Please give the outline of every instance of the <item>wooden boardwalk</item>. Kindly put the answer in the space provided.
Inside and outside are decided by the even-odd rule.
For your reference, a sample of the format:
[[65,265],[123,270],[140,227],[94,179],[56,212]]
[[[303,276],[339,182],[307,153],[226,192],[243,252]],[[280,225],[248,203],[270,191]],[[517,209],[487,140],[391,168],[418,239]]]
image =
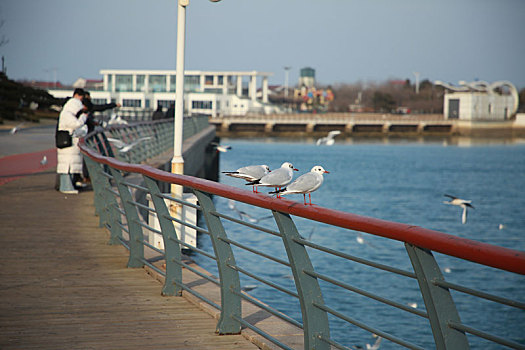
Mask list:
[[98,226],[98,217],[94,216],[93,195],[91,191],[73,195],[64,195],[54,190],[55,174],[50,171],[24,177],[0,186],[0,241],[2,245],[0,264],[0,349],[256,349],[257,347],[240,335],[219,336],[215,334],[215,319],[184,298],[160,296],[161,284],[141,269],[126,269],[128,253],[123,246],[107,246],[108,232]]

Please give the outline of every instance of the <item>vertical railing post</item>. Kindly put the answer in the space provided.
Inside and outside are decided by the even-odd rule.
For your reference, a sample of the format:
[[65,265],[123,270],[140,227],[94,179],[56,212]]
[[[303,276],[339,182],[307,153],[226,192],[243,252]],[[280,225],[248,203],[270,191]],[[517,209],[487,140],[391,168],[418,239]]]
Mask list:
[[177,237],[175,229],[172,221],[168,219],[170,214],[165,202],[164,198],[161,197],[159,188],[155,180],[147,176],[143,176],[146,185],[149,190],[151,198],[153,202],[158,220],[160,225],[164,244],[166,267],[166,274],[165,283],[162,292],[163,295],[182,295],[182,269],[181,265],[176,263],[182,261],[182,257],[180,244],[175,240]]
[[111,168],[112,174],[117,186],[123,208],[125,213],[128,226],[129,238],[129,244],[130,254],[127,266],[131,268],[144,267],[144,255],[143,234],[142,229],[139,223],[139,218],[136,206],[132,203],[133,199],[130,190],[123,182],[124,180],[122,175],[119,170]]
[[274,217],[280,231],[290,264],[298,294],[300,298],[300,303],[302,314],[304,334],[304,349],[330,349],[329,344],[320,339],[320,337],[330,339],[330,334],[327,312],[315,306],[314,304],[324,305],[321,289],[316,278],[304,273],[305,270],[310,271],[314,271],[314,269],[304,245],[295,241],[301,238],[294,223],[289,214],[273,211]]
[[219,217],[211,213],[215,211],[215,207],[210,196],[204,193],[198,191],[194,191],[196,195],[203,212],[217,260],[217,264],[220,278],[221,300],[221,313],[217,328],[218,334],[238,334],[241,330],[241,323],[237,320],[242,317],[241,311],[240,286],[240,281],[238,271],[231,267],[236,265],[232,249],[229,243],[225,242],[227,236]]
[[416,275],[429,318],[436,346],[436,349],[469,349],[468,339],[464,333],[448,326],[449,321],[460,323],[460,318],[451,295],[449,289],[436,285],[434,281],[444,281],[444,278],[436,261],[431,251],[424,249],[405,243],[406,248]]
[[103,174],[104,167],[85,155],[84,158],[90,177],[94,193],[94,200],[95,210],[99,217],[99,226],[106,226],[110,232],[110,238],[108,244],[112,245],[121,244],[120,238],[122,238],[122,230],[119,224],[119,220],[120,214],[117,210],[117,201],[114,195],[108,191],[111,189],[110,179]]

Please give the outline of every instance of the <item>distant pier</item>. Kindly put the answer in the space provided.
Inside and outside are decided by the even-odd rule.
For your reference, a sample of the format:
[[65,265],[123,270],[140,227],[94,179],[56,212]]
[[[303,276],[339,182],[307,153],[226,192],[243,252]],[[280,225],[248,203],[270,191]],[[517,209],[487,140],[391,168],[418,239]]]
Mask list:
[[230,116],[211,118],[210,124],[215,125],[218,136],[256,135],[279,136],[316,136],[324,134],[332,130],[338,130],[348,136],[385,135],[404,135],[408,136],[437,135],[460,135],[471,136],[491,134],[495,136],[515,136],[516,134],[525,135],[525,128],[521,127],[517,129],[513,120],[495,121],[472,121],[444,119],[443,114],[433,114],[405,115],[370,113],[337,113],[311,114],[299,113],[297,114],[284,114],[262,115]]

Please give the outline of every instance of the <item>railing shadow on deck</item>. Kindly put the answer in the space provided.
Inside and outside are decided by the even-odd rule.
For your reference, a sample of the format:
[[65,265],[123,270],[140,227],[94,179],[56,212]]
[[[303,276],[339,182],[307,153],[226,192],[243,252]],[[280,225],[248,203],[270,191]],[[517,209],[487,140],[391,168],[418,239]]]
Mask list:
[[[243,318],[242,305],[246,301],[303,331],[301,346],[305,349],[354,349],[355,339],[331,335],[334,325],[344,324],[345,329],[357,327],[402,347],[413,349],[429,348],[429,343],[422,344],[420,335],[427,334],[437,349],[468,349],[473,342],[487,347],[502,346],[525,350],[525,340],[509,339],[500,334],[491,334],[491,326],[475,327],[462,321],[460,316],[464,311],[452,297],[461,294],[498,306],[497,312],[505,313],[510,308],[524,314],[525,302],[512,298],[499,296],[447,280],[435,256],[440,255],[471,262],[477,267],[497,270],[525,281],[525,253],[419,227],[361,216],[317,206],[313,207],[285,199],[278,199],[195,177],[171,174],[140,163],[169,147],[173,129],[164,123],[143,123],[119,128],[110,132],[90,134],[80,145],[93,183],[95,208],[101,224],[110,230],[110,244],[122,244],[129,249],[129,267],[149,267],[165,277],[162,294],[180,296],[185,290],[219,311],[217,334],[238,334],[243,329],[250,329],[280,348],[290,349],[293,345]],[[336,243],[330,246],[318,244],[299,231],[297,222],[301,220],[326,225],[341,235],[366,233],[402,243],[410,264],[403,268],[386,265],[378,259],[370,260],[351,254]],[[374,321],[358,319],[353,316],[351,308],[366,307],[366,303],[379,303],[399,314],[400,325],[406,318],[414,318],[419,327],[411,338],[401,337],[396,329],[383,330]],[[394,274],[397,281],[390,292],[365,290],[352,284],[351,269],[356,265],[367,267],[371,279]],[[242,203],[255,212],[270,212],[274,221],[265,225],[218,210],[216,202],[220,198]],[[147,135],[148,139],[130,155],[113,157],[115,151],[107,140],[107,135],[117,135],[130,141]],[[199,293],[192,283],[183,279],[183,270],[217,285],[220,290],[220,301],[216,302]],[[211,248],[194,247],[182,241],[177,234],[181,227],[188,227],[209,238]],[[167,200],[177,205],[196,209],[204,221],[195,225],[172,216]],[[175,184],[194,194],[199,201],[195,204],[163,193],[158,189],[161,183]],[[181,250],[191,251],[194,256],[211,261],[216,267],[218,278],[203,272],[185,259]],[[411,307],[396,297],[396,291],[409,288],[418,293],[425,309]],[[274,291],[268,300],[259,300],[244,292],[250,280]],[[234,234],[234,230],[258,230],[261,238],[256,242],[243,242],[243,234]],[[165,264],[163,269],[143,256],[146,247],[160,254]],[[347,294],[351,306],[334,303],[327,290]],[[147,239],[148,231],[162,235],[165,249],[157,249]],[[132,194],[137,191],[148,193],[154,205],[149,207],[137,202]],[[279,310],[284,298],[295,300],[296,309],[290,316]],[[151,226],[140,216],[139,211],[154,213],[158,218],[160,229]],[[291,271],[292,283],[284,283],[270,271]],[[248,268],[245,259],[258,259],[257,268]],[[326,266],[321,262],[339,260],[339,266]],[[355,304],[356,295],[366,300],[365,304]],[[130,181],[131,176],[138,176],[144,182]]]

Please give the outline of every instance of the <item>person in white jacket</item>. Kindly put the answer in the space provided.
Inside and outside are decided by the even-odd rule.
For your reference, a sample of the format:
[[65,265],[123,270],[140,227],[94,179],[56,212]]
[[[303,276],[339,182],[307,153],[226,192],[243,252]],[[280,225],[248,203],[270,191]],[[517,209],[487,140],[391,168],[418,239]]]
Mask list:
[[[82,156],[78,145],[79,137],[72,136],[72,146],[64,148],[57,149],[57,172],[59,175],[59,191],[63,193],[72,194],[77,194],[78,190],[73,185],[75,181],[74,177],[78,177],[82,172]],[[74,131],[82,127],[86,123],[87,114],[83,113],[79,115],[79,112],[85,108],[82,102],[84,95],[83,89],[75,89],[73,96],[65,103],[59,116],[58,125],[58,130],[67,130],[72,135]]]

